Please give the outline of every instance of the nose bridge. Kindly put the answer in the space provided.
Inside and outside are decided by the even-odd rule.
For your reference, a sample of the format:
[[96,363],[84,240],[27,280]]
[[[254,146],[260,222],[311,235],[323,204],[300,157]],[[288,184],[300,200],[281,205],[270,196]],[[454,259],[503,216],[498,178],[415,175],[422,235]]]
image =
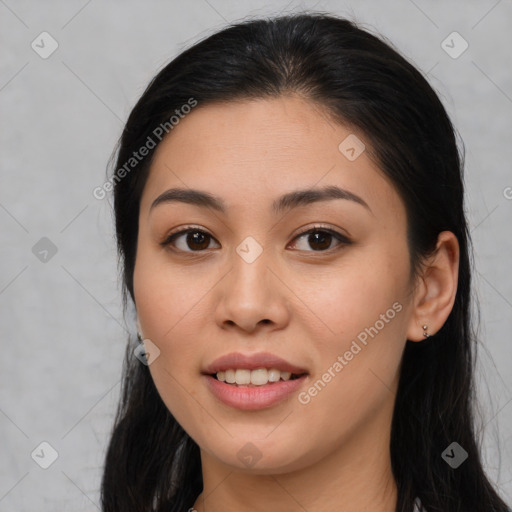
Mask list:
[[216,317],[219,324],[236,324],[245,330],[250,331],[254,330],[259,322],[266,323],[270,322],[276,325],[285,325],[287,316],[286,300],[280,296],[280,287],[274,282],[275,277],[269,268],[273,266],[271,262],[271,250],[266,251],[256,239],[247,236],[235,249],[231,257],[231,270],[224,283],[217,305]]
[[235,249],[232,262],[232,271],[234,272],[232,285],[236,287],[236,293],[251,296],[255,294],[266,294],[269,286],[268,279],[269,270],[268,269],[270,250],[264,249],[263,244],[251,236],[247,236]]

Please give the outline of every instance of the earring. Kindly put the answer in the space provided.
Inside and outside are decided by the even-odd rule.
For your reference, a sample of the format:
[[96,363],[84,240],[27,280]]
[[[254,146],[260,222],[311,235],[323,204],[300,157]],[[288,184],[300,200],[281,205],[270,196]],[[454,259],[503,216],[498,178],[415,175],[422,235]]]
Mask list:
[[423,332],[424,330],[423,335],[426,339],[427,338],[431,336],[432,335],[428,334],[427,329],[428,331],[428,327],[427,325],[423,325]]

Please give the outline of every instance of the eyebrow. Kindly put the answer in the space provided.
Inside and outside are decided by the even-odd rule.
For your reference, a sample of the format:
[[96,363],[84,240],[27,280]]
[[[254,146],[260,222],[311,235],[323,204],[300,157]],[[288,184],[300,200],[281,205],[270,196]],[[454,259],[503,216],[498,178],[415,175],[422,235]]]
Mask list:
[[[319,188],[298,190],[286,193],[275,200],[272,204],[272,210],[275,215],[295,208],[308,205],[322,201],[338,199],[348,200],[361,205],[371,212],[371,210],[367,203],[360,197],[349,191],[336,186],[327,186],[323,188]],[[180,202],[195,205],[201,207],[210,208],[222,213],[226,212],[226,204],[220,197],[213,195],[207,192],[195,189],[172,188],[159,195],[152,203],[150,208],[150,212],[159,205],[175,202]]]

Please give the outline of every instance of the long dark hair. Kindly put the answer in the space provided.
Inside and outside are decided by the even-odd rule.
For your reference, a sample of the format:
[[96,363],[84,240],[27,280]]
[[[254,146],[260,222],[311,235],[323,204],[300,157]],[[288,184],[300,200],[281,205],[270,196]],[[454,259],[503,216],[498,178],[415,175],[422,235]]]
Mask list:
[[[479,454],[473,416],[475,339],[470,320],[470,258],[469,235],[464,212],[463,160],[451,122],[440,100],[420,72],[383,40],[358,27],[355,23],[328,14],[300,14],[237,23],[195,44],[164,67],[150,83],[128,118],[118,146],[113,175],[115,220],[125,302],[134,300],[133,277],[138,231],[139,201],[147,178],[154,149],[136,163],[130,160],[141,147],[158,146],[157,128],[164,125],[172,138],[171,117],[192,99],[200,106],[238,99],[276,97],[292,91],[326,108],[334,120],[359,129],[371,144],[368,151],[395,186],[406,206],[411,267],[416,274],[422,259],[435,248],[438,234],[445,229],[456,234],[460,247],[459,277],[455,305],[443,327],[425,343],[406,342],[391,432],[390,455],[398,492],[397,512],[410,512],[417,496],[428,512],[504,512],[508,509],[486,477]],[[102,484],[102,505],[105,512],[183,511],[192,506],[202,489],[200,450],[166,408],[155,387],[147,367],[133,357],[134,338],[127,345],[122,394],[108,448]],[[441,455],[455,441],[469,454],[467,460],[454,470]]]

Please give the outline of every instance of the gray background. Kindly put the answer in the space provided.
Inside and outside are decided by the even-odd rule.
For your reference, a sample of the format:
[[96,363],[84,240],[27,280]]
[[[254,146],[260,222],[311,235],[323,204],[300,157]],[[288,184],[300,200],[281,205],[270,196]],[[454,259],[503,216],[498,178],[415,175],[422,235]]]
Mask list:
[[[512,280],[510,271],[512,203],[512,146],[510,139],[512,112],[512,5],[510,1],[382,1],[258,2],[220,0],[162,1],[32,1],[0,0],[0,144],[2,148],[0,198],[1,245],[0,298],[2,355],[0,363],[0,511],[97,511],[101,470],[107,438],[118,396],[126,330],[134,331],[133,318],[123,318],[117,274],[109,198],[96,200],[91,190],[105,181],[105,166],[130,109],[156,71],[187,46],[231,22],[249,16],[313,9],[343,14],[386,36],[425,73],[443,100],[466,145],[467,177],[467,208],[475,250],[475,290],[482,312],[478,375],[482,406],[481,429],[486,467],[508,502],[512,502]],[[44,30],[50,33],[60,46],[47,60],[40,57],[30,45]],[[58,459],[45,471],[30,456],[43,440],[58,452]],[[470,44],[457,59],[447,54],[440,44],[455,30]],[[58,250],[55,255],[34,252],[33,247],[43,237],[49,238]],[[48,462],[50,453],[43,448],[34,459]],[[453,42],[454,50],[461,49],[460,41]]]

